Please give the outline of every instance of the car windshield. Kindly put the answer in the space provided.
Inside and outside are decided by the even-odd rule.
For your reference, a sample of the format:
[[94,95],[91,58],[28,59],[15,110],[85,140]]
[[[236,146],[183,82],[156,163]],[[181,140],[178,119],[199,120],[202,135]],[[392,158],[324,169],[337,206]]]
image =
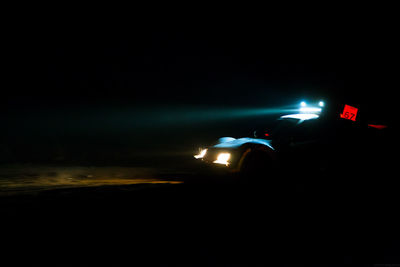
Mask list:
[[317,119],[301,120],[294,118],[281,118],[271,123],[265,127],[262,132],[263,137],[277,138],[282,138],[292,136],[313,135],[320,131],[324,126],[323,120]]
[[286,135],[290,132],[292,132],[294,128],[298,125],[300,121],[296,119],[280,119],[282,120],[277,120],[274,126],[271,128],[270,133],[271,136],[279,136]]

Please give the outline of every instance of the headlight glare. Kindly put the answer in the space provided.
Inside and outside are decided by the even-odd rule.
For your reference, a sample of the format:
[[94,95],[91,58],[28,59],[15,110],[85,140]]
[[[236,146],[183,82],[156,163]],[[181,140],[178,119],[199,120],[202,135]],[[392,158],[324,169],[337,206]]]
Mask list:
[[213,163],[223,164],[227,166],[229,165],[229,162],[228,162],[231,156],[231,154],[229,153],[220,153],[217,157],[217,161],[216,159]]
[[207,151],[207,149],[200,149],[200,150],[199,154],[193,156],[197,159],[201,159],[206,155]]

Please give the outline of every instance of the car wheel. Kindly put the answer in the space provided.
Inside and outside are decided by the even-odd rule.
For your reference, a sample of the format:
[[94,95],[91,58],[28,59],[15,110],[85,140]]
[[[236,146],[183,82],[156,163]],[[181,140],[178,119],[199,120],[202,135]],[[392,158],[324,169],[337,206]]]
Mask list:
[[271,160],[265,152],[252,152],[246,156],[242,165],[241,170],[241,175],[242,179],[248,182],[267,183],[271,178],[270,173],[271,175],[272,167]]

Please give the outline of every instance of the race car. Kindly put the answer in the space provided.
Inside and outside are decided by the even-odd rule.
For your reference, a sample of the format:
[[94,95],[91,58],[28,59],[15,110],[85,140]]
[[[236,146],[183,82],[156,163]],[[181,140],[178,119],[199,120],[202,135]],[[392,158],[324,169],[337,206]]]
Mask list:
[[329,113],[324,114],[325,104],[322,100],[312,105],[302,101],[297,113],[280,116],[276,121],[262,129],[254,130],[254,136],[241,138],[225,137],[220,138],[216,144],[199,149],[199,153],[193,156],[196,160],[209,167],[225,172],[259,176],[277,170],[313,171],[323,171],[335,169],[339,166],[346,168],[355,164],[352,159],[360,160],[366,158],[370,149],[365,144],[366,140],[370,140],[371,134],[368,129],[381,130],[387,127],[382,125],[362,124],[357,121],[358,109],[346,104],[342,112],[333,116]]

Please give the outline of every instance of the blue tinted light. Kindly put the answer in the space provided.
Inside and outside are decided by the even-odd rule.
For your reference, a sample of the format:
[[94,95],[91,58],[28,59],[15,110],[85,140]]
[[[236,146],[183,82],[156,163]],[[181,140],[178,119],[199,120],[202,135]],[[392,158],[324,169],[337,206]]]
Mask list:
[[321,112],[321,108],[315,107],[301,107],[300,110],[300,112],[307,113],[316,113]]
[[315,119],[319,118],[319,115],[315,114],[309,114],[301,113],[299,114],[294,114],[286,115],[279,117],[282,119],[290,118],[291,119],[306,120]]

